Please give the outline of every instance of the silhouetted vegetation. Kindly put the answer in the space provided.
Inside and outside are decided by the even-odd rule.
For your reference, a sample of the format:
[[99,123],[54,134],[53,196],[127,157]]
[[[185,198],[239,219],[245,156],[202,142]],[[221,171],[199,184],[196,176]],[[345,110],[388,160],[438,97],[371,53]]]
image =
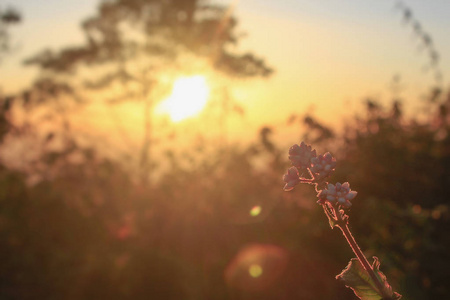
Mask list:
[[[55,86],[61,85],[61,80],[79,95],[80,89],[86,88],[104,92],[94,98],[102,98],[115,105],[124,101],[137,101],[142,103],[145,122],[145,136],[140,154],[141,176],[146,182],[153,162],[150,153],[155,127],[152,115],[156,103],[167,91],[160,79],[163,75],[172,72],[188,74],[205,71],[204,64],[227,75],[245,78],[249,77],[270,75],[273,71],[263,60],[250,53],[239,53],[235,49],[242,36],[236,31],[237,19],[233,17],[231,7],[198,0],[173,0],[169,1],[155,0],[119,0],[115,1],[103,1],[99,6],[97,15],[87,19],[81,24],[86,40],[83,45],[67,48],[57,52],[47,50],[27,60],[26,64],[37,65],[43,73],[39,81],[49,81]],[[120,91],[111,95],[110,91],[115,89]]]
[[9,32],[9,27],[18,23],[21,21],[21,16],[19,12],[15,8],[9,7],[5,9],[5,8],[0,7],[0,60],[4,54],[10,50],[11,44]]

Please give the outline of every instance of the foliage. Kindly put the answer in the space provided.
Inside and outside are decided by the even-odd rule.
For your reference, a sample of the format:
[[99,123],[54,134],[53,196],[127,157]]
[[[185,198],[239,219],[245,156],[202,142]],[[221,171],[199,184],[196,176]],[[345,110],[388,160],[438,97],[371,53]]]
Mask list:
[[[42,162],[49,166],[63,164],[58,176],[30,187],[25,184],[25,177],[4,168],[2,173],[1,228],[4,267],[2,273],[2,296],[12,298],[40,298],[44,297],[77,298],[114,297],[118,299],[132,297],[228,299],[240,294],[256,299],[290,299],[294,297],[305,299],[352,299],[351,295],[329,279],[344,263],[350,252],[343,250],[338,236],[328,232],[326,223],[312,201],[314,193],[298,188],[293,195],[280,196],[279,175],[285,166],[269,136],[261,135],[261,142],[248,148],[218,149],[188,168],[182,166],[183,157],[173,156],[171,170],[153,187],[138,186],[113,162],[103,161],[91,151],[81,151],[84,158],[81,163],[72,163],[63,156]],[[369,109],[367,116],[354,119],[355,126],[347,125],[345,147],[338,154],[338,168],[334,178],[348,180],[359,190],[358,199],[352,207],[354,232],[368,253],[378,253],[384,262],[384,269],[391,280],[410,299],[431,299],[446,296],[448,292],[439,285],[448,275],[445,269],[446,235],[449,219],[444,190],[427,181],[412,185],[401,171],[393,176],[385,172],[396,172],[394,161],[408,167],[429,168],[429,163],[439,172],[441,164],[449,159],[443,152],[429,152],[429,141],[434,140],[434,147],[443,147],[444,140],[432,139],[444,125],[437,121],[423,123],[404,120],[396,123],[391,113],[380,108],[375,115]],[[286,270],[266,292],[242,292],[223,283],[223,270],[241,247],[250,241],[254,243],[273,244],[288,250],[290,259]],[[392,127],[377,131],[373,130],[374,119],[381,124],[396,124],[396,139],[389,140]],[[395,152],[382,150],[400,140],[399,149],[414,149],[419,152],[405,151],[390,158]],[[264,169],[252,167],[258,157],[269,158]],[[423,168],[413,177],[420,181],[422,175],[441,177]],[[263,210],[254,218],[248,212],[258,204]],[[397,190],[407,194],[407,198],[397,198]],[[429,160],[417,165],[418,157]],[[365,176],[372,181],[360,180]],[[34,286],[33,290],[24,287]]]
[[384,263],[384,267],[401,285],[399,290],[406,291],[405,298],[430,299],[445,298],[448,292],[445,282],[449,274],[441,260],[449,261],[445,249],[450,244],[444,233],[449,229],[448,179],[449,146],[449,120],[448,109],[450,101],[449,94],[433,88],[425,101],[422,114],[410,117],[405,116],[400,101],[393,101],[390,109],[383,108],[379,103],[373,100],[367,101],[365,114],[361,114],[348,121],[342,136],[336,139],[327,139],[323,144],[332,145],[334,151],[339,153],[336,180],[348,180],[359,190],[359,200],[352,208],[354,234],[359,237],[362,247],[372,249],[371,254],[377,253]]
[[[284,196],[280,191],[280,174],[286,166],[277,147],[264,127],[259,143],[245,147],[216,148],[211,152],[201,152],[207,145],[199,145],[199,160],[188,166],[184,163],[188,156],[170,156],[171,168],[159,181],[150,186],[142,186],[131,181],[129,176],[116,162],[103,160],[94,150],[83,149],[75,144],[70,152],[43,156],[39,163],[56,171],[54,177],[45,177],[37,184],[29,186],[27,176],[3,167],[1,172],[0,239],[2,252],[1,297],[13,299],[40,299],[44,298],[85,299],[98,298],[233,299],[237,297],[257,299],[353,299],[351,293],[329,279],[345,265],[350,252],[342,247],[340,237],[329,230],[321,211],[314,204],[312,191],[300,188]],[[409,119],[399,114],[371,104],[364,115],[349,121],[344,134],[345,142],[337,153],[338,163],[333,179],[340,181],[349,180],[358,192],[358,199],[351,208],[354,232],[367,254],[376,252],[384,263],[384,272],[407,299],[427,299],[446,298],[449,293],[444,282],[448,278],[447,261],[449,214],[445,181],[448,159],[448,137],[441,132],[448,129],[447,101],[441,98],[432,108],[436,112],[425,120]],[[262,245],[276,245],[289,252],[289,263],[268,290],[244,291],[223,282],[224,270],[240,249],[250,242]],[[254,217],[249,212],[258,205],[262,209]],[[186,149],[186,153],[193,155],[195,151]]]
[[[357,258],[353,258],[348,265],[336,278],[343,281],[347,285],[353,289],[355,293],[360,299],[367,300],[383,300],[382,296],[377,292],[376,286],[370,276],[368,276],[363,267],[359,262]],[[396,293],[392,293],[392,288],[387,282],[386,277],[379,269],[380,264],[377,257],[373,257],[374,261],[372,266],[373,270],[375,270],[377,277],[382,283],[386,290],[389,295],[394,295],[393,299],[399,299],[402,297]]]

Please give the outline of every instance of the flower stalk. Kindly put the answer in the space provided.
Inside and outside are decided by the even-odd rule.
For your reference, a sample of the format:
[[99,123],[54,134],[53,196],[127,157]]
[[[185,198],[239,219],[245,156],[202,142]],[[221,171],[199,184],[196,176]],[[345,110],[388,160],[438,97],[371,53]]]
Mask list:
[[[397,300],[401,298],[400,294],[393,292],[384,275],[379,269],[380,263],[375,256],[373,265],[370,265],[367,259],[359,247],[348,226],[348,222],[349,216],[344,212],[352,205],[351,201],[356,197],[357,192],[351,190],[348,182],[342,183],[330,184],[326,180],[335,170],[336,164],[336,160],[329,152],[322,155],[317,155],[310,145],[303,143],[292,146],[289,150],[289,158],[293,166],[289,168],[283,179],[285,183],[284,190],[291,191],[294,187],[300,183],[305,183],[314,185],[318,199],[317,203],[323,206],[324,212],[328,218],[331,228],[339,227],[359,262],[360,266],[354,263],[356,260],[352,259],[346,269],[335,278],[342,279],[347,286],[351,288],[360,299],[373,299],[374,293],[379,295],[383,300]],[[305,173],[309,174],[311,178],[299,177]]]
[[376,275],[372,267],[369,263],[367,259],[357,243],[348,226],[348,216],[344,215],[340,212],[337,211],[337,207],[333,207],[336,214],[336,226],[340,228],[349,245],[361,264],[367,272],[375,284],[378,290],[380,295],[382,296],[384,300],[388,300],[393,299],[388,295],[386,295],[382,284],[379,279]]

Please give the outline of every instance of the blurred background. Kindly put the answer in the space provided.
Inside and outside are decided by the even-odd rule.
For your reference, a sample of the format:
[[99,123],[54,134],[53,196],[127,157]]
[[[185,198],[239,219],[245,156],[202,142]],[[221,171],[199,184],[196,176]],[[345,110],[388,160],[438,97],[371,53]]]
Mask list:
[[354,255],[338,230],[331,230],[311,186],[301,186],[290,192],[283,192],[282,176],[288,167],[287,150],[293,144],[307,141],[319,152],[330,151],[338,158],[338,167],[330,182],[349,182],[358,193],[349,214],[352,231],[367,256],[378,256],[391,285],[407,299],[450,299],[450,235],[450,111],[449,69],[450,65],[450,2],[446,1],[410,1],[204,0],[9,0],[0,0],[0,299],[356,299],[352,292],[334,278]]

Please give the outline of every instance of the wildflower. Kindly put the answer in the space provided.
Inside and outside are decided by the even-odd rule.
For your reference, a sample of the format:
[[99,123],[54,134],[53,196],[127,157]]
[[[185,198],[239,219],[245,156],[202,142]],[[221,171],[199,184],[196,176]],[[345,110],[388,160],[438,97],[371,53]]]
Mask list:
[[318,196],[319,200],[317,202],[320,204],[325,204],[327,201],[333,205],[337,203],[343,207],[348,208],[352,205],[350,200],[354,199],[357,194],[357,191],[351,191],[350,187],[348,182],[341,184],[336,182],[336,185],[328,184],[327,188],[323,190],[319,191]]
[[294,167],[292,167],[288,169],[287,173],[283,176],[283,180],[286,184],[285,183],[284,189],[285,191],[289,191],[293,189],[300,181],[298,170]]
[[309,168],[311,165],[311,159],[315,157],[316,157],[316,150],[312,150],[312,148],[310,145],[306,145],[303,141],[300,145],[296,144],[289,148],[289,158],[291,161],[293,166],[297,167],[298,168]]
[[336,164],[336,160],[328,151],[327,153],[311,159],[311,165],[310,171],[314,174],[318,175],[317,177],[323,178],[328,176],[335,170]]

